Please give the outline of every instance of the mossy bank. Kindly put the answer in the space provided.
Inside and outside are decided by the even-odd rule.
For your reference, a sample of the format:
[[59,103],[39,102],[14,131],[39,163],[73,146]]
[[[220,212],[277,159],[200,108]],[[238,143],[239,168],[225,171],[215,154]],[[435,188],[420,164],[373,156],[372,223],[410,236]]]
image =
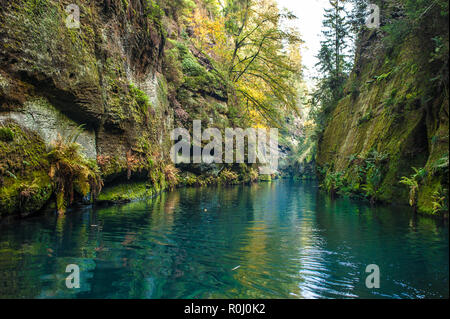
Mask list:
[[393,203],[410,204],[420,213],[440,215],[448,211],[449,112],[448,95],[448,9],[446,15],[436,6],[414,22],[414,30],[397,35],[386,29],[398,22],[400,26],[404,23],[391,0],[380,5],[383,17],[381,29],[364,29],[357,43],[355,67],[345,87],[345,96],[334,109],[319,142],[317,160],[324,188],[334,194],[342,194],[366,198],[373,202],[379,201]]
[[[188,127],[192,119],[200,119],[204,128],[212,123],[219,128],[243,123],[229,99],[229,89],[198,55],[193,55],[181,17],[189,1],[150,0],[124,1],[120,0],[94,1],[15,0],[1,3],[0,8],[0,153],[0,216],[29,214],[39,210],[54,199],[61,212],[75,201],[92,202],[97,199],[115,201],[155,194],[174,187],[183,180],[179,175],[180,171],[170,164],[170,132],[176,124]],[[255,170],[237,165],[229,168],[232,175],[223,177],[226,167],[210,167],[193,172],[197,174],[185,183],[200,185],[207,184],[210,175],[222,181],[239,179],[243,181],[255,180]],[[80,28],[72,28],[68,22],[70,12],[66,10],[69,4],[76,4],[80,10]],[[134,186],[119,198],[109,189],[123,183]]]

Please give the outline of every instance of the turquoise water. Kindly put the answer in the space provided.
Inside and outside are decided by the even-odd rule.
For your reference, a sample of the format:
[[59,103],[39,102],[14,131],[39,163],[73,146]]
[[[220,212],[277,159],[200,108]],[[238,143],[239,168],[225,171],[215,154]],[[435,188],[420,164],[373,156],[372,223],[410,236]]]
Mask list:
[[[296,183],[279,181],[249,186],[241,186],[214,188],[186,188],[163,194],[153,200],[100,208],[79,208],[60,217],[51,212],[20,221],[4,223],[0,226],[0,298],[449,298],[449,256],[448,225],[439,220],[413,216],[408,207],[374,207],[346,199],[331,200],[319,191],[315,182]],[[368,289],[365,284],[366,276],[365,269],[368,264],[378,264],[381,273],[379,289]],[[68,275],[65,271],[68,264],[78,264],[81,272],[80,289],[68,289],[65,284]]]

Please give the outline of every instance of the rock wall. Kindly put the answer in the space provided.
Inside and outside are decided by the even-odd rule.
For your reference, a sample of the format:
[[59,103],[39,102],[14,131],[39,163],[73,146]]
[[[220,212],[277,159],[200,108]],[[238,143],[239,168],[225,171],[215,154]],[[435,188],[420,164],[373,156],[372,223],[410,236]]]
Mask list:
[[[97,200],[119,202],[155,194],[172,185],[176,172],[169,158],[171,145],[170,132],[174,126],[192,127],[192,120],[201,120],[203,128],[213,125],[219,128],[234,126],[247,127],[234,100],[228,97],[232,90],[215,74],[205,58],[191,46],[187,35],[189,31],[182,21],[185,2],[177,0],[11,0],[0,0],[0,216],[34,213],[58,195],[62,183],[55,181],[50,155],[52,142],[60,136],[67,143],[74,139],[82,146],[80,150],[86,159],[83,165],[100,171],[104,187]],[[242,165],[225,168],[221,165],[206,165],[206,167],[181,167],[180,182],[189,185],[205,185],[218,182],[231,183],[254,181],[258,174],[255,169]],[[80,8],[80,27],[75,29],[66,23],[70,13],[65,9],[74,3]],[[70,192],[65,197],[81,199]]]
[[65,139],[70,138],[71,135],[75,133],[78,135],[77,142],[82,146],[81,151],[87,158],[93,159],[97,159],[96,140],[95,131],[92,129],[84,129],[80,128],[78,123],[72,120],[57,109],[44,98],[37,98],[34,100],[30,99],[24,103],[20,111],[9,111],[0,113],[0,124],[10,120],[20,124],[24,128],[37,133],[43,140],[47,146],[58,138],[58,134]]
[[[204,123],[219,122],[224,125],[228,122],[227,90],[192,53],[180,35],[181,29],[178,19],[183,4],[179,1],[153,0],[124,1],[120,0],[91,1],[71,0],[0,0],[0,215],[22,214],[35,212],[47,204],[55,185],[49,178],[49,164],[47,154],[51,144],[60,134],[64,140],[77,136],[77,142],[82,145],[81,151],[87,158],[95,160],[100,169],[105,186],[125,182],[150,181],[156,190],[165,189],[164,169],[169,163],[171,142],[169,133],[175,124],[189,126],[191,119],[201,119]],[[69,14],[66,9],[69,4],[76,4],[80,10],[80,28],[70,28],[66,22]],[[29,200],[31,194],[42,194],[37,201]],[[222,108],[220,114],[215,111],[216,104]],[[185,65],[196,68],[192,73]]]
[[[393,43],[383,29],[365,30],[360,37],[357,47],[355,66],[345,88],[345,96],[334,109],[319,144],[317,162],[321,169],[323,180],[344,193],[359,194],[376,201],[407,204],[415,196],[419,212],[431,214],[435,212],[433,205],[437,193],[448,197],[448,157],[449,129],[448,80],[448,40],[446,44],[447,55],[442,58],[435,58],[436,44],[433,38],[441,37],[448,39],[448,15],[444,17],[436,7],[425,14],[416,29],[405,38]],[[412,195],[407,186],[400,183],[402,176],[411,176],[414,172],[413,168],[424,168],[416,195]],[[382,15],[393,18],[393,0],[382,5]]]

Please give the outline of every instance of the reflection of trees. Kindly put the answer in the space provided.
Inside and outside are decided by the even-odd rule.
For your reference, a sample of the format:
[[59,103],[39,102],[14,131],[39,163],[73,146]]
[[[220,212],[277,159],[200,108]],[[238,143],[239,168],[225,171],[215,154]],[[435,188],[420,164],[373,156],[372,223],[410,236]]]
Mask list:
[[244,231],[241,235],[245,244],[238,250],[241,266],[233,272],[233,279],[239,282],[239,286],[230,289],[216,296],[223,296],[247,298],[284,298],[299,294],[299,288],[301,261],[299,252],[301,247],[308,247],[311,243],[310,236],[314,221],[309,218],[304,218],[303,210],[314,197],[314,192],[307,192],[298,197],[298,188],[286,183],[273,183],[269,184],[261,184],[249,191],[253,193],[253,220],[249,221]]
[[[372,207],[344,199],[333,201],[316,193],[315,184],[307,182],[294,186],[288,182],[281,181],[272,183],[262,183],[249,186],[186,188],[163,194],[151,200],[68,213],[62,216],[50,215],[34,219],[15,222],[0,229],[0,297],[19,297],[174,298],[240,298],[333,297],[340,293],[350,293],[365,283],[359,281],[362,262],[379,263],[381,269],[389,269],[389,262],[395,265],[408,264],[412,255],[417,263],[410,272],[403,276],[406,283],[413,276],[437,278],[431,283],[438,286],[446,283],[437,274],[448,261],[448,251],[448,234],[435,221],[396,212],[392,208]],[[65,287],[65,267],[72,263],[79,264],[82,273],[80,290],[70,290]],[[444,244],[438,249],[427,249],[441,239]]]
[[[419,222],[408,207],[376,206],[372,207],[364,203],[342,198],[333,201],[326,196],[318,196],[316,204],[317,208],[317,224],[325,240],[323,250],[336,253],[325,260],[331,276],[327,287],[336,289],[338,282],[345,282],[349,284],[348,293],[356,292],[360,297],[371,297],[371,292],[366,289],[364,282],[366,265],[376,263],[380,268],[384,277],[384,289],[380,291],[389,295],[397,293],[405,293],[409,284],[413,282],[417,282],[419,278],[432,278],[437,276],[432,274],[436,269],[436,260],[443,256],[449,256],[445,253],[436,256],[436,251],[431,248],[436,237],[432,230],[436,228],[436,222],[428,218],[418,218],[424,223],[432,226],[420,234],[417,226]],[[407,271],[403,267],[411,264]],[[342,287],[341,293],[346,292]],[[443,258],[441,262],[447,263]]]
[[[13,297],[20,298],[32,298],[39,294],[40,288],[40,283],[39,278],[42,274],[37,267],[33,267],[34,263],[31,257],[46,253],[45,248],[47,246],[45,241],[40,242],[33,242],[33,244],[17,244],[12,235],[8,232],[6,241],[3,232],[0,244],[0,298],[9,298]],[[23,273],[23,269],[28,269],[29,271]]]
[[[204,291],[209,291],[208,296],[247,296],[262,297],[265,289],[268,296],[279,296],[283,293],[295,290],[295,280],[279,277],[280,287],[269,287],[275,278],[282,276],[283,270],[277,270],[277,263],[288,263],[296,257],[286,254],[308,236],[304,234],[283,236],[274,230],[290,222],[291,214],[282,213],[285,197],[278,199],[286,189],[279,190],[273,183],[249,186],[206,188],[188,188],[162,195],[150,201],[104,208],[94,211],[87,210],[84,214],[67,214],[54,220],[48,219],[46,225],[31,222],[32,228],[26,232],[42,238],[28,238],[33,246],[15,247],[8,257],[10,269],[22,269],[17,275],[8,276],[8,290],[0,290],[7,296],[48,297],[70,297],[74,292],[65,288],[65,268],[70,262],[80,265],[82,272],[82,288],[77,297],[104,297],[111,298],[128,296],[134,298],[159,297],[207,297]],[[22,242],[21,233],[11,233],[9,240],[13,243]],[[25,274],[29,283],[27,291],[19,281]],[[294,266],[290,275],[294,277],[297,270]],[[240,264],[241,268],[233,272],[230,270]],[[293,201],[291,209],[295,209],[297,201]],[[293,194],[287,193],[283,195],[294,198]]]
[[45,215],[35,219],[19,221],[6,226],[1,232],[0,247],[0,266],[2,270],[0,289],[0,297],[30,298],[41,297],[62,297],[58,292],[64,288],[66,275],[65,270],[68,264],[77,262],[83,270],[83,259],[76,259],[81,256],[82,249],[88,238],[85,228],[76,226],[81,220],[67,223],[65,216]]
[[[251,200],[246,200],[242,195],[243,187],[186,188],[179,190],[183,199],[180,204],[180,209],[183,213],[176,214],[172,230],[169,236],[171,246],[167,248],[166,255],[170,256],[172,269],[167,269],[166,277],[170,277],[161,289],[165,293],[161,296],[171,297],[176,290],[176,297],[205,297],[204,292],[205,286],[212,287],[221,287],[224,280],[227,281],[231,280],[223,277],[223,269],[231,267],[227,252],[235,250],[240,244],[236,235],[241,232],[241,219],[250,218],[251,208]],[[248,208],[247,214],[235,215],[236,210],[243,206]]]

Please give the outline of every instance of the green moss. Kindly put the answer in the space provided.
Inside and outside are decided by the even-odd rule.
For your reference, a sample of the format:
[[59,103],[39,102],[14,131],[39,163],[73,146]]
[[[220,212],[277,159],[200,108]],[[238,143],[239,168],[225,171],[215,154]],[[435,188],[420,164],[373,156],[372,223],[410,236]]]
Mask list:
[[358,120],[358,125],[361,125],[368,122],[373,118],[373,113],[371,109],[370,111]]
[[134,98],[139,108],[142,112],[143,114],[147,114],[150,107],[150,102],[148,96],[142,91],[136,87],[132,84],[129,85],[130,91],[130,93]]
[[152,185],[147,182],[136,182],[132,183],[126,183],[113,186],[105,188],[102,192],[97,198],[97,202],[101,203],[104,202],[115,203],[126,202],[154,197],[154,196],[158,195],[161,190],[156,188]]
[[[320,167],[332,167],[330,173],[342,172],[344,180],[342,184],[343,189],[351,188],[351,193],[373,193],[382,202],[409,204],[409,188],[399,183],[402,176],[409,176],[413,173],[411,167],[424,167],[430,172],[435,161],[448,151],[448,102],[443,94],[438,94],[429,79],[433,77],[426,58],[422,61],[416,58],[422,54],[420,47],[412,40],[396,47],[391,55],[383,55],[362,65],[357,75],[353,74],[347,86],[349,93],[353,83],[372,83],[360,86],[360,94],[355,98],[346,97],[340,101],[330,117],[330,121],[318,146],[317,162]],[[359,154],[364,159],[372,149],[389,154],[389,160],[385,165],[381,180],[376,191],[365,180],[370,172],[367,171],[360,175],[359,161],[349,157],[353,154]],[[425,179],[419,188],[418,197],[418,212],[429,212],[433,206],[431,199],[439,186],[434,182],[448,180],[448,173],[442,172],[430,179]]]
[[117,156],[112,157],[108,156],[98,156],[97,160],[103,177],[105,178],[112,177],[121,173],[127,169],[127,164],[125,159],[121,159]]
[[10,128],[6,127],[0,127],[0,140],[4,142],[11,142],[14,138],[14,133]]
[[391,107],[397,104],[398,104],[398,102],[396,98],[397,96],[398,90],[397,88],[393,88],[390,93],[388,98],[385,100],[384,105],[386,107]]
[[420,187],[420,191],[418,194],[417,207],[419,212],[430,215],[435,215],[433,214],[438,213],[434,211],[433,201],[433,197],[434,193],[438,191],[441,187],[440,181],[439,180],[435,180],[431,183],[427,183],[423,185]]
[[19,189],[19,208],[22,213],[32,213],[41,209],[50,199],[53,192],[53,188],[51,184],[49,176],[44,172],[38,172],[40,173],[34,174],[34,178],[31,184],[27,183],[21,185]]
[[44,12],[45,7],[48,5],[48,0],[26,0],[24,4],[23,3],[23,8],[28,14],[33,15],[38,15]]
[[46,156],[45,144],[37,135],[23,129],[16,123],[12,121],[7,121],[2,128],[14,136],[13,140],[6,142],[0,139],[0,215],[8,215],[20,213],[31,213],[42,208],[52,194],[52,189],[48,174],[49,165]]
[[[227,95],[225,87],[226,85],[221,77],[212,70],[208,70],[206,67],[199,63],[198,59],[194,56],[185,43],[175,41],[171,41],[172,44],[178,52],[172,51],[170,59],[172,68],[175,68],[172,71],[174,78],[178,72],[176,68],[180,67],[184,75],[182,80],[179,81],[182,86],[193,92],[203,92],[207,94],[223,98]],[[183,104],[187,101],[179,95],[178,100]],[[178,57],[179,62],[174,62],[174,57]]]
[[29,214],[40,210],[49,200],[53,192],[50,180],[46,172],[41,171],[37,171],[28,176],[16,179],[11,183],[0,188],[0,211],[2,216],[19,213],[24,214]]
[[377,82],[378,83],[389,78],[391,75],[393,71],[392,70],[386,73],[381,74],[377,76],[374,76],[374,78]]
[[259,175],[259,181],[264,182],[271,182],[272,180],[272,176],[270,175]]

